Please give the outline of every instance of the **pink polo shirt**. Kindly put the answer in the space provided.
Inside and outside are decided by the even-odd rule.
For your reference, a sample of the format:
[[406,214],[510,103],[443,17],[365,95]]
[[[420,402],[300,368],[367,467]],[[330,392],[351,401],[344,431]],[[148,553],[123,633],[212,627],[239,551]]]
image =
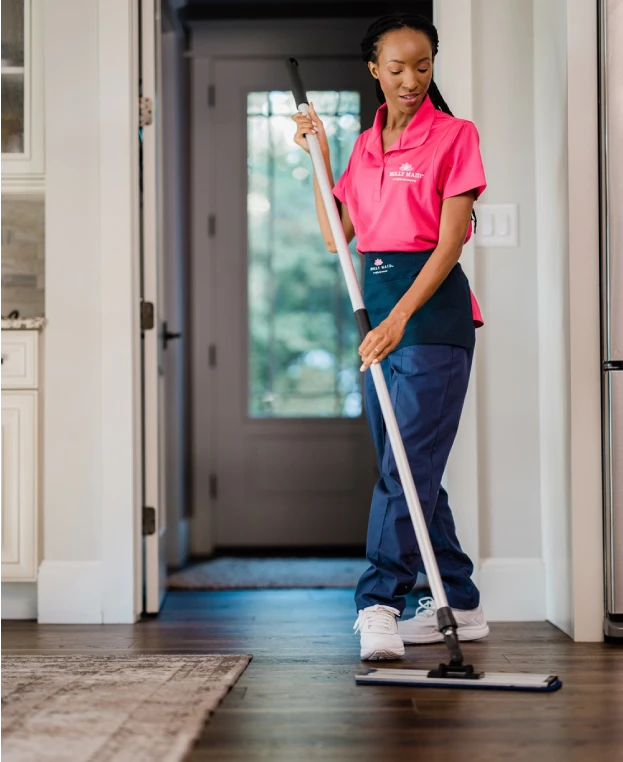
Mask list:
[[[382,141],[382,130],[386,122],[387,104],[378,109],[373,126],[358,137],[346,169],[333,189],[334,196],[347,206],[355,230],[358,252],[414,252],[434,249],[438,243],[442,201],[474,189],[477,199],[487,186],[479,147],[479,137],[475,124],[436,110],[428,96],[396,142],[384,153]],[[482,325],[482,317],[473,294],[474,323]],[[473,227],[470,223],[465,242],[470,239]]]

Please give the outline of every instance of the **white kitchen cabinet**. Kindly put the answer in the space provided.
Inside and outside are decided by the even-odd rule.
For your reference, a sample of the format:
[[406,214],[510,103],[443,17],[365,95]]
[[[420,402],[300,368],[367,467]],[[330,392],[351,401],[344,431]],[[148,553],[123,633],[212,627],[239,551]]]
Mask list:
[[42,20],[43,0],[2,0],[1,33],[1,71],[2,171],[2,193],[42,193],[44,189],[44,104]]
[[37,331],[2,331],[2,484],[1,499],[2,521],[2,566],[1,573],[3,581],[36,581],[40,557],[40,535],[39,518],[40,496],[40,409],[39,372],[40,336]]

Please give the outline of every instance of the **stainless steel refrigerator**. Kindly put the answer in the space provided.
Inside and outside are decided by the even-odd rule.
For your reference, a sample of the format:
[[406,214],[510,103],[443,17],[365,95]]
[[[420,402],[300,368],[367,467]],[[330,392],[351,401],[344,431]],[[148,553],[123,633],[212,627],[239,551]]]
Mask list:
[[623,639],[623,0],[600,0],[600,80],[601,205],[602,317],[603,408],[604,507],[605,515],[604,527],[606,592],[604,630],[607,637]]

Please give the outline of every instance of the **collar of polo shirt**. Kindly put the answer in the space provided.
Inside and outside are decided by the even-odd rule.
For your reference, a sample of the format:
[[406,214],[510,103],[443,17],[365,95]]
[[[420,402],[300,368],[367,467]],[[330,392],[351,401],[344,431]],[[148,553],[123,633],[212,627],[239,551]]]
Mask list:
[[[429,134],[436,115],[436,110],[431,101],[428,94],[420,107],[397,141],[388,149],[387,153],[394,151],[414,148],[422,145],[426,140]],[[387,113],[387,104],[383,104],[378,110],[371,130],[367,140],[366,149],[382,161],[384,156],[382,138],[382,131],[386,121]]]

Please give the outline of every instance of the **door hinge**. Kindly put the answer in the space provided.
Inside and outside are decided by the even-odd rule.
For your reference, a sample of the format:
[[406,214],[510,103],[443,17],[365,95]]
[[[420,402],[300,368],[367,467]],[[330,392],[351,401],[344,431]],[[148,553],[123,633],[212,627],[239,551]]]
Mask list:
[[212,83],[208,86],[207,101],[209,107],[214,107],[215,105],[215,87]]
[[215,368],[217,361],[216,352],[216,348],[215,344],[210,344],[208,351],[208,364],[210,368]]
[[210,214],[208,217],[208,236],[213,238],[216,234],[216,218],[214,214]]
[[218,490],[217,478],[216,474],[210,474],[209,481],[209,489],[210,499],[214,500],[217,498]]
[[143,331],[150,330],[154,328],[154,307],[153,303],[149,302],[141,301],[141,330]]
[[147,97],[141,97],[139,100],[139,126],[143,127],[151,125],[153,122],[153,102],[151,98]]
[[156,515],[154,507],[143,506],[142,515],[142,533],[144,536],[156,534]]

